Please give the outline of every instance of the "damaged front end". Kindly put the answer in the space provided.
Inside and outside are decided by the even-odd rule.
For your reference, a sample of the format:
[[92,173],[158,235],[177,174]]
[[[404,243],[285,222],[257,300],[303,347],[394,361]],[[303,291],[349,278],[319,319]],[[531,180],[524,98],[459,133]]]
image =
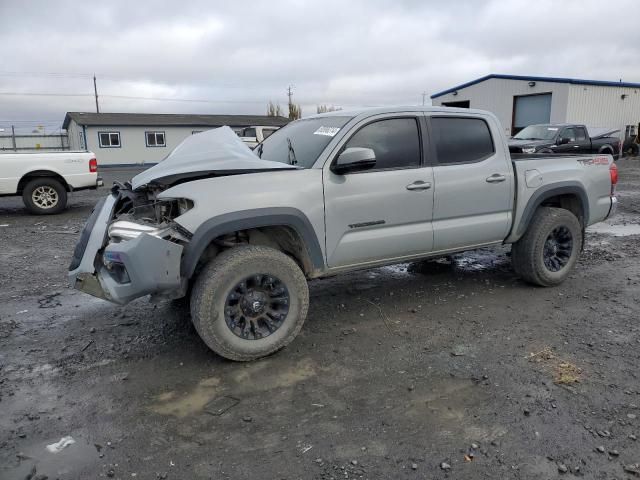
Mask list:
[[166,194],[172,187],[188,182],[219,177],[298,168],[292,165],[260,159],[247,147],[229,127],[222,127],[187,137],[160,163],[138,174],[128,183],[114,185],[109,196],[97,204],[88,220],[75,249],[69,271],[69,278],[72,286],[89,294],[121,304],[149,294],[154,298],[180,298],[186,294],[188,280],[182,277],[180,267],[183,251],[193,235],[177,223],[176,219],[195,207],[192,200],[184,198],[167,198]]
[[133,191],[129,185],[115,184],[109,196],[97,204],[86,224],[76,248],[69,270],[69,279],[73,287],[90,294],[120,304],[125,304],[136,298],[151,294],[152,300],[162,298],[179,298],[185,295],[187,281],[180,276],[180,263],[184,247],[190,240],[191,234],[172,220],[194,207],[190,199],[157,199],[160,188],[143,188]]

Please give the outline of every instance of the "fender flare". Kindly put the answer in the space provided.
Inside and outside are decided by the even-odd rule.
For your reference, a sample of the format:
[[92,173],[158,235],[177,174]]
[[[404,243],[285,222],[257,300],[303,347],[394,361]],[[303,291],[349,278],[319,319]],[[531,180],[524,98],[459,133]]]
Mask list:
[[608,144],[605,144],[601,146],[598,151],[599,154],[605,154],[605,149],[607,152],[606,154],[614,155],[615,154],[615,150],[612,145]]
[[211,242],[217,237],[240,230],[272,226],[286,226],[295,230],[303,241],[307,252],[310,259],[316,269],[324,269],[325,263],[321,247],[314,229],[306,215],[297,209],[289,207],[272,207],[266,208],[253,209],[219,215],[206,221],[198,227],[189,243],[185,246],[184,253],[181,263],[181,275],[187,278],[191,278],[202,255]]
[[23,187],[28,183],[30,178],[53,178],[61,181],[63,186],[65,190],[69,192],[73,190],[69,184],[66,179],[60,172],[53,168],[49,167],[35,168],[33,167],[28,171],[22,174],[18,180],[16,184],[16,191],[19,191],[21,185]]
[[589,217],[589,203],[587,195],[583,185],[578,182],[572,181],[560,182],[545,186],[536,191],[532,197],[528,201],[516,230],[514,231],[519,239],[526,231],[537,208],[546,200],[555,196],[571,194],[576,196],[580,201],[583,219],[583,227],[587,224]]

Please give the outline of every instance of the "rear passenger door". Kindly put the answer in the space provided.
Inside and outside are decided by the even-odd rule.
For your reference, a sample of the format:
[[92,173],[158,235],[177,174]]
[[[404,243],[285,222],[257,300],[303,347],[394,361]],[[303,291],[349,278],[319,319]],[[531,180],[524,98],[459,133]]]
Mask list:
[[436,161],[433,171],[435,184],[433,221],[434,237],[434,252],[478,246],[503,241],[511,226],[514,190],[513,169],[509,155],[500,139],[502,134],[493,120],[482,116],[471,116],[438,115],[428,118]]

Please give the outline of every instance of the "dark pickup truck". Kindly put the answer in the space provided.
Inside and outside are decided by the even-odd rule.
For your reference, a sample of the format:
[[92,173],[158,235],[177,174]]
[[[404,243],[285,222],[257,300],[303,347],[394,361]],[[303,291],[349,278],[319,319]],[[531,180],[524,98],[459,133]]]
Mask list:
[[584,154],[609,154],[617,158],[620,152],[620,139],[611,135],[617,132],[611,130],[598,136],[590,137],[586,126],[573,124],[539,124],[526,127],[508,141],[510,153],[543,153],[547,154],[552,153],[565,154],[569,153]]

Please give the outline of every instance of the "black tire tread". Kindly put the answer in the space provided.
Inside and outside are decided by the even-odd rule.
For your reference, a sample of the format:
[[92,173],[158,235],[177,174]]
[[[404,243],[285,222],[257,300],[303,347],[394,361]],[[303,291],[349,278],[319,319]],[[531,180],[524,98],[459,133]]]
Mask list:
[[539,207],[535,213],[528,228],[523,237],[513,244],[511,258],[513,267],[517,274],[524,280],[535,285],[548,287],[561,283],[564,279],[552,279],[537,265],[536,260],[543,248],[549,231],[555,226],[562,224],[567,224],[573,226],[575,231],[581,232],[578,238],[574,238],[574,248],[579,252],[582,247],[582,228],[578,220],[573,213],[565,209],[552,207]]
[[[24,204],[30,213],[38,215],[48,215],[60,213],[62,211],[66,208],[67,200],[67,194],[65,186],[57,179],[49,177],[35,177],[26,184],[23,190],[22,196]],[[48,185],[54,187],[58,194],[59,200],[56,206],[47,210],[37,207],[33,202],[31,196],[34,189],[42,185]]]
[[[191,316],[195,329],[206,344],[215,352],[225,358],[236,361],[251,361],[274,353],[289,344],[299,333],[304,323],[308,309],[309,301],[308,284],[303,272],[293,259],[280,251],[269,247],[253,245],[246,245],[232,248],[225,250],[204,266],[194,283],[191,295]],[[294,328],[289,334],[271,347],[265,353],[258,355],[251,354],[247,355],[229,348],[217,338],[206,326],[201,324],[200,319],[213,317],[213,313],[210,308],[219,278],[224,272],[238,268],[244,262],[252,258],[259,258],[263,261],[274,261],[282,263],[290,270],[294,278],[294,285],[291,287],[296,289],[300,297],[301,309],[301,315]]]

